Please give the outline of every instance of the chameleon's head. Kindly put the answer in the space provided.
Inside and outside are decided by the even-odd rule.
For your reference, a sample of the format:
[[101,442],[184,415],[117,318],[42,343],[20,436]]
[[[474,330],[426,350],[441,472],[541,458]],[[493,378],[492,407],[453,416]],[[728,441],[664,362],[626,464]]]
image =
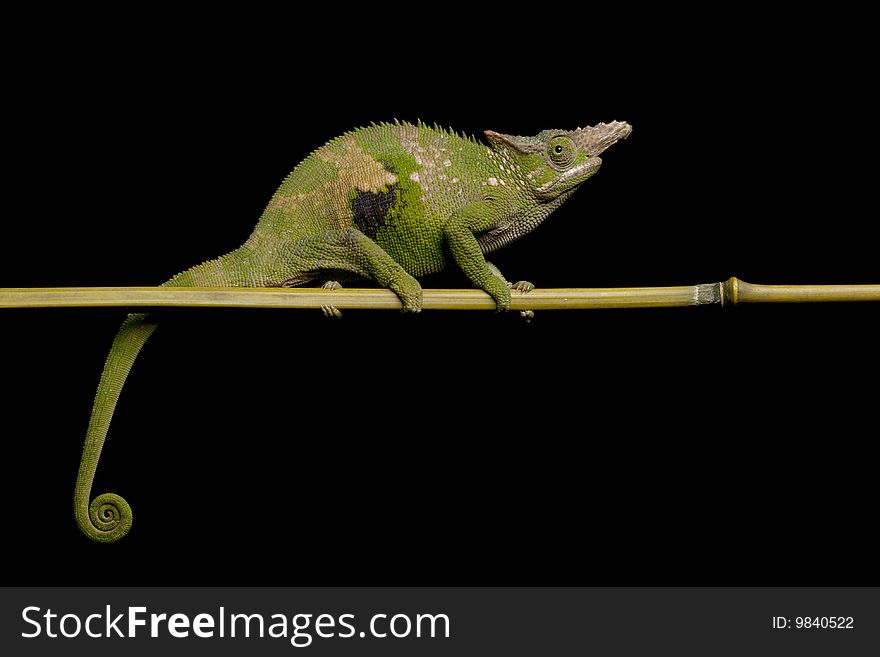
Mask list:
[[501,159],[510,163],[521,185],[542,202],[552,201],[564,193],[575,189],[598,170],[602,162],[599,155],[616,142],[627,137],[633,128],[625,122],[613,121],[570,131],[560,130],[546,130],[533,137],[510,136],[487,130],[485,134],[494,151]]

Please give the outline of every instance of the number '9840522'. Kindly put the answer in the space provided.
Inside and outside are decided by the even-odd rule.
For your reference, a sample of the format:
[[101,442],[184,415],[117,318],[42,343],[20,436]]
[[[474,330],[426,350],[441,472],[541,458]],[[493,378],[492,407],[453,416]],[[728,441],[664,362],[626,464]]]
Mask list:
[[772,619],[772,629],[854,629],[854,619],[850,616],[824,616],[806,617],[798,616],[792,619],[784,616],[777,616]]

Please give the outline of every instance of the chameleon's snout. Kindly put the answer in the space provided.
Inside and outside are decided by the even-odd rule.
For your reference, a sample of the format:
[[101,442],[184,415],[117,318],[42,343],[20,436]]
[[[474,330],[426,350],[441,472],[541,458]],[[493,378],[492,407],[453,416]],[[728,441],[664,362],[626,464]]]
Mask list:
[[632,131],[632,127],[627,122],[613,121],[609,123],[601,123],[595,126],[588,126],[574,131],[574,139],[579,148],[587,151],[591,157],[597,157],[608,148],[617,142],[628,137]]

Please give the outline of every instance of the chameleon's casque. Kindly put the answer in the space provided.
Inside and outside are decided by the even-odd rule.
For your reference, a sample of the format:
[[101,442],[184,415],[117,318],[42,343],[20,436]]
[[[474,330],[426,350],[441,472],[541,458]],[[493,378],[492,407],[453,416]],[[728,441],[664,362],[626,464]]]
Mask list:
[[[423,293],[415,277],[441,271],[453,261],[475,285],[492,295],[500,312],[509,308],[511,287],[530,291],[531,284],[522,281],[512,286],[484,256],[533,230],[601,166],[600,153],[632,132],[628,123],[614,122],[570,131],[550,129],[528,138],[485,131],[489,145],[441,129],[403,123],[371,125],[345,134],[313,152],[290,173],[273,196],[248,240],[238,250],[178,274],[164,285],[211,287],[295,286],[319,283],[335,286],[337,280],[358,277],[369,278],[398,294],[405,312],[419,312]],[[97,463],[121,389],[136,356],[157,325],[148,314],[132,314],[125,320],[112,346],[97,390],[76,485],[75,514],[83,533],[98,541],[115,541],[131,528],[132,512],[123,497],[104,493],[89,503]]]

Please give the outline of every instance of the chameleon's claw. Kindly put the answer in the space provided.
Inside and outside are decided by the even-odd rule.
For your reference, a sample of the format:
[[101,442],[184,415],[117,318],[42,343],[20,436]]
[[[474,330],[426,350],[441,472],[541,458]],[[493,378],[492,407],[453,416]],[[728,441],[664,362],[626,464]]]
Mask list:
[[[509,285],[510,289],[519,291],[524,294],[533,290],[535,285],[528,281],[520,281]],[[528,323],[536,316],[533,310],[520,310],[520,316]]]
[[[335,319],[342,319],[342,314],[340,310],[334,306],[330,305],[321,305],[321,311],[325,317]],[[332,280],[327,280],[321,287],[322,289],[333,290],[341,289],[342,285],[338,281]]]
[[510,285],[509,284],[510,289],[514,289],[519,291],[523,293],[527,293],[533,290],[535,286],[531,282],[527,281],[519,281],[515,283]]

